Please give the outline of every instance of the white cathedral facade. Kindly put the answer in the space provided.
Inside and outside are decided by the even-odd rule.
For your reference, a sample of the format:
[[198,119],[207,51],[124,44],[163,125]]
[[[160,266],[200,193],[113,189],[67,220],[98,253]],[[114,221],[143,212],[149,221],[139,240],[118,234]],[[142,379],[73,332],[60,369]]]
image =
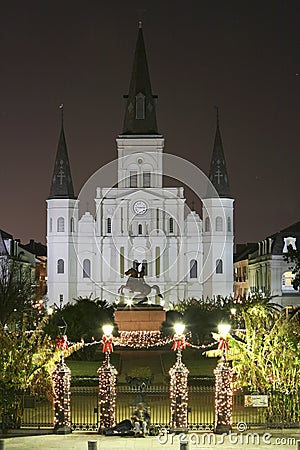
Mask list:
[[110,302],[131,300],[135,294],[125,287],[123,294],[118,292],[121,285],[126,285],[127,279],[125,272],[132,267],[144,270],[143,282],[156,287],[148,297],[149,302],[158,303],[161,299],[157,294],[159,289],[166,304],[183,299],[233,295],[233,199],[230,193],[227,171],[220,131],[218,122],[212,156],[209,178],[218,196],[208,195],[203,200],[203,221],[195,211],[188,210],[183,187],[163,187],[163,162],[164,138],[158,131],[156,119],[156,97],[152,93],[142,30],[140,26],[138,36],[129,91],[127,96],[123,132],[117,138],[117,186],[98,186],[95,190],[95,215],[89,212],[79,215],[79,202],[74,193],[63,124],[61,129],[50,193],[47,204],[48,288],[49,303],[65,303],[81,296],[99,297]]

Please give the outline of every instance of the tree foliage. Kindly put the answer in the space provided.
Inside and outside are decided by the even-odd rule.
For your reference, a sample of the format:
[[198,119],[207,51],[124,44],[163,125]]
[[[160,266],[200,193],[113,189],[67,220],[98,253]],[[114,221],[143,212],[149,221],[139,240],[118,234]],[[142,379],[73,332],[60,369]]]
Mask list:
[[295,276],[294,281],[293,279],[292,284],[295,290],[299,290],[300,286],[300,249],[296,250],[290,245],[289,245],[287,254],[284,255],[284,259],[289,263],[291,263],[291,267],[290,268]]

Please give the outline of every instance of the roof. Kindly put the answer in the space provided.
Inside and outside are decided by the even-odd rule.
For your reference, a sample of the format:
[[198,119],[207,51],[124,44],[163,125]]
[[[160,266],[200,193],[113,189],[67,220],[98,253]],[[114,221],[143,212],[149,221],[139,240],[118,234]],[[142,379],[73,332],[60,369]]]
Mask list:
[[248,259],[249,255],[250,254],[254,252],[258,249],[258,243],[246,243],[244,244],[237,244],[236,247],[236,251],[234,255],[234,262],[242,261]]
[[126,100],[126,105],[123,129],[123,135],[153,135],[158,134],[156,116],[156,102],[157,96],[152,95],[152,91],[148,66],[146,53],[141,22],[140,21],[132,71],[132,72],[128,95],[123,96]]
[[62,122],[60,134],[54,168],[51,186],[50,190],[49,199],[62,198],[75,199],[72,179],[71,175],[71,171],[69,161],[65,136],[63,122]]
[[300,248],[300,221],[299,221],[267,237],[266,239],[272,239],[272,254],[275,255],[281,255],[283,251],[284,245],[284,238],[291,237],[297,238],[296,239],[296,244],[297,248]]
[[43,256],[47,256],[47,246],[39,242],[35,242],[35,241],[31,239],[28,244],[21,244],[20,246],[23,248],[36,256],[40,257]]

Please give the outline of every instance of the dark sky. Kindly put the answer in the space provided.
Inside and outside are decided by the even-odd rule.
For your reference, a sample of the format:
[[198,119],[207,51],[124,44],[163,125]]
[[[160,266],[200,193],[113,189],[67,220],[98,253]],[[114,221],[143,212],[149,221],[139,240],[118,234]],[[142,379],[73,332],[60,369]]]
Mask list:
[[122,131],[123,111],[123,94],[127,93],[137,32],[137,20],[142,17],[153,91],[159,95],[158,118],[159,130],[166,137],[166,151],[183,157],[198,165],[204,172],[208,172],[215,130],[215,104],[220,108],[222,134],[232,192],[235,199],[236,242],[256,241],[300,219],[299,207],[300,123],[300,0],[221,1],[161,0],[142,1],[58,0],[14,0],[1,3],[0,28],[0,161],[1,228],[26,242],[30,237],[45,242],[45,214],[58,138],[60,117],[58,106],[63,101],[65,105],[65,128],[74,184],[76,193],[94,171],[116,157],[115,137]]

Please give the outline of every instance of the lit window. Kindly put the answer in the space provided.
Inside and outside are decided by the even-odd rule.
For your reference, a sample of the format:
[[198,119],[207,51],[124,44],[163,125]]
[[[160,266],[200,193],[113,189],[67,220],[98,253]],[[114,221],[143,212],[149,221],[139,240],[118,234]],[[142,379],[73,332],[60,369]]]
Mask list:
[[83,278],[90,278],[91,274],[91,261],[88,259],[84,259],[83,262]]
[[219,232],[223,231],[223,221],[222,217],[218,216],[217,218],[216,216],[216,231]]
[[64,219],[63,217],[59,217],[57,220],[57,232],[64,232],[65,230]]
[[137,186],[137,171],[130,171],[130,187],[132,188],[136,188]]
[[57,262],[57,273],[60,274],[64,274],[64,261],[63,259],[59,259]]
[[110,234],[111,232],[111,218],[108,218],[107,221],[107,233]]
[[174,233],[174,222],[173,218],[170,218],[169,221],[169,231],[170,233]]
[[210,221],[209,217],[206,217],[205,222],[205,232],[209,232],[210,230]]
[[136,119],[145,119],[145,96],[141,93],[140,93],[136,95]]
[[216,274],[222,274],[223,272],[223,261],[221,259],[217,259],[216,264]]
[[143,172],[143,186],[144,188],[148,188],[151,187],[151,173],[149,172]]
[[197,261],[194,259],[193,258],[190,262],[190,278],[197,278]]

